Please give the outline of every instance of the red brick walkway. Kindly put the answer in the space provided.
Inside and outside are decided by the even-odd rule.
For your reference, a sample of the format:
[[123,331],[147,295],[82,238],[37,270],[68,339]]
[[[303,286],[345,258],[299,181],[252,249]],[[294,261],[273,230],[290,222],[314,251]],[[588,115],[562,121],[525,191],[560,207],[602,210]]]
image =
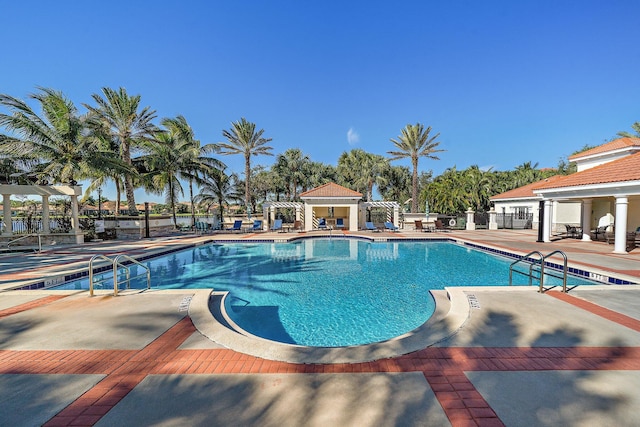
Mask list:
[[[464,371],[602,370],[640,370],[640,347],[492,348],[477,347],[429,348],[403,356],[371,362],[348,364],[296,364],[265,360],[226,349],[182,350],[177,348],[196,330],[188,317],[181,320],[150,344],[141,350],[0,351],[0,374],[104,374],[105,378],[48,421],[45,426],[87,426],[94,425],[149,374],[190,374],[313,373],[422,372],[453,426],[503,426],[502,422],[467,377]],[[639,331],[640,321],[619,314],[572,296],[550,291],[549,295]],[[52,302],[52,299],[44,298],[32,303],[20,305],[7,314],[7,310],[0,312],[1,317]]]

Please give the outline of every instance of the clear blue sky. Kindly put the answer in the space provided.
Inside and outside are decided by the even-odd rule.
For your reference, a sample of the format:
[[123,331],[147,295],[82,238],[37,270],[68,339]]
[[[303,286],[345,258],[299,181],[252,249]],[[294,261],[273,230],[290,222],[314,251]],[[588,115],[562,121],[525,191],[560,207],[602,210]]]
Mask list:
[[[598,145],[639,120],[640,4],[637,0],[569,1],[335,1],[315,2],[293,1],[34,1],[5,1],[1,9],[0,91],[24,99],[39,86],[59,89],[80,107],[105,86],[126,88],[130,94],[141,94],[143,104],[157,110],[158,118],[184,115],[203,143],[222,141],[221,132],[243,116],[265,130],[265,136],[273,138],[274,155],[298,147],[313,160],[336,165],[340,153],[356,148],[383,155],[394,147],[389,141],[408,123],[422,122],[441,134],[441,161],[421,160],[420,170],[433,170],[436,175],[453,165],[462,170],[472,164],[504,171],[528,161],[547,168],[586,144]],[[243,172],[241,156],[223,156],[231,171]],[[258,156],[252,164],[272,165],[274,157]],[[138,193],[136,201],[161,201]]]

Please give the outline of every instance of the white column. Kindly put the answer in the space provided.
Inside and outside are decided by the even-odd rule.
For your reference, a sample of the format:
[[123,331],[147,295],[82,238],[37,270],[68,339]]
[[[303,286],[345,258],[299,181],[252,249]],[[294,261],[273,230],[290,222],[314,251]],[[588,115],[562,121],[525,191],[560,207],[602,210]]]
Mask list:
[[309,203],[305,203],[304,226],[305,227],[303,227],[305,231],[311,231],[313,228],[313,222],[314,218],[313,209],[313,205]]
[[627,222],[628,204],[628,197],[616,197],[615,222],[615,240],[613,253],[622,254],[627,254],[626,247]]
[[543,217],[544,215],[543,232],[543,242],[549,243],[550,242],[552,218],[551,216],[552,212],[552,200],[548,199],[544,201],[544,212]]
[[496,230],[498,229],[497,218],[497,214],[493,206],[489,212],[489,230]]
[[7,236],[11,236],[13,233],[12,228],[11,209],[10,194],[3,194],[3,221],[4,225],[2,235]]
[[349,223],[348,227],[349,231],[357,231],[359,226],[359,209],[358,205],[350,205],[349,208]]
[[582,234],[582,241],[591,241],[590,233],[591,223],[592,199],[584,199],[582,203],[582,216],[581,220]]
[[475,212],[474,213],[473,209],[469,208],[465,213],[466,213],[466,230],[474,230],[476,229],[474,216]]
[[80,229],[79,223],[78,200],[78,195],[72,195],[71,198],[72,223],[71,235],[73,233],[76,237],[76,243],[79,244],[83,243],[83,236]]
[[394,221],[394,225],[395,227],[399,227],[399,206],[394,206],[393,209]]
[[49,195],[42,195],[42,231],[45,235],[50,233],[50,218],[49,199]]

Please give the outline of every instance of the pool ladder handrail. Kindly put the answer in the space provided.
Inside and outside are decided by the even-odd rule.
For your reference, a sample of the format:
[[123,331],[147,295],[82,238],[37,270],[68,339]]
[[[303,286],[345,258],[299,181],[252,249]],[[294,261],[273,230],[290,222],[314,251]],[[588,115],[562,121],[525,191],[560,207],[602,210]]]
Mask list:
[[[538,263],[540,264],[539,288],[538,292],[542,293],[544,290],[544,270],[546,259],[556,254],[560,254],[563,258],[563,278],[562,276],[563,281],[562,292],[567,293],[567,271],[568,269],[567,264],[568,262],[566,254],[560,250],[556,250],[544,255],[539,251],[533,251],[523,256],[510,264],[509,275],[509,285],[512,286],[512,275],[514,271],[517,273],[525,275],[526,274],[529,278],[529,285],[532,285],[533,274],[535,265]],[[515,265],[521,262],[526,262],[530,263],[528,274],[514,269]],[[539,259],[531,259],[531,255],[538,255]]]
[[[93,262],[98,259],[107,261],[112,264],[114,291],[114,296],[118,296],[119,285],[126,282],[128,290],[130,287],[130,280],[146,276],[147,282],[147,289],[150,289],[150,281],[151,279],[149,267],[129,256],[124,254],[119,255],[112,259],[104,255],[99,254],[92,257],[89,263],[89,280],[90,296],[94,296],[94,284],[104,282],[110,279],[106,278],[95,281],[93,279]],[[130,268],[133,265],[140,266],[146,271],[132,278]],[[125,280],[121,281],[118,280],[118,273],[121,269],[125,269]],[[127,261],[126,265],[123,261]]]

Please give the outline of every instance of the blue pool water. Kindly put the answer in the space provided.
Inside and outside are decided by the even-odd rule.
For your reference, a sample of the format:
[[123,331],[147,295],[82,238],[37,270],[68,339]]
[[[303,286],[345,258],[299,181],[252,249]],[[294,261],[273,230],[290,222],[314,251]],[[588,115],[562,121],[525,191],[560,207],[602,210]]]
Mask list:
[[[510,260],[447,242],[372,242],[359,239],[335,239],[307,239],[291,243],[237,243],[204,245],[145,261],[151,270],[152,287],[168,289],[212,288],[219,291],[230,291],[226,301],[226,310],[235,323],[252,334],[284,343],[330,347],[356,345],[382,341],[404,334],[423,324],[433,313],[435,306],[429,291],[451,286],[491,286],[508,284]],[[87,289],[89,283],[85,280],[63,285],[60,289]],[[574,277],[571,284],[582,284],[588,281]],[[549,278],[546,284],[560,283],[559,279]],[[519,284],[527,284],[524,277],[518,275]],[[144,287],[141,282],[133,287]]]

